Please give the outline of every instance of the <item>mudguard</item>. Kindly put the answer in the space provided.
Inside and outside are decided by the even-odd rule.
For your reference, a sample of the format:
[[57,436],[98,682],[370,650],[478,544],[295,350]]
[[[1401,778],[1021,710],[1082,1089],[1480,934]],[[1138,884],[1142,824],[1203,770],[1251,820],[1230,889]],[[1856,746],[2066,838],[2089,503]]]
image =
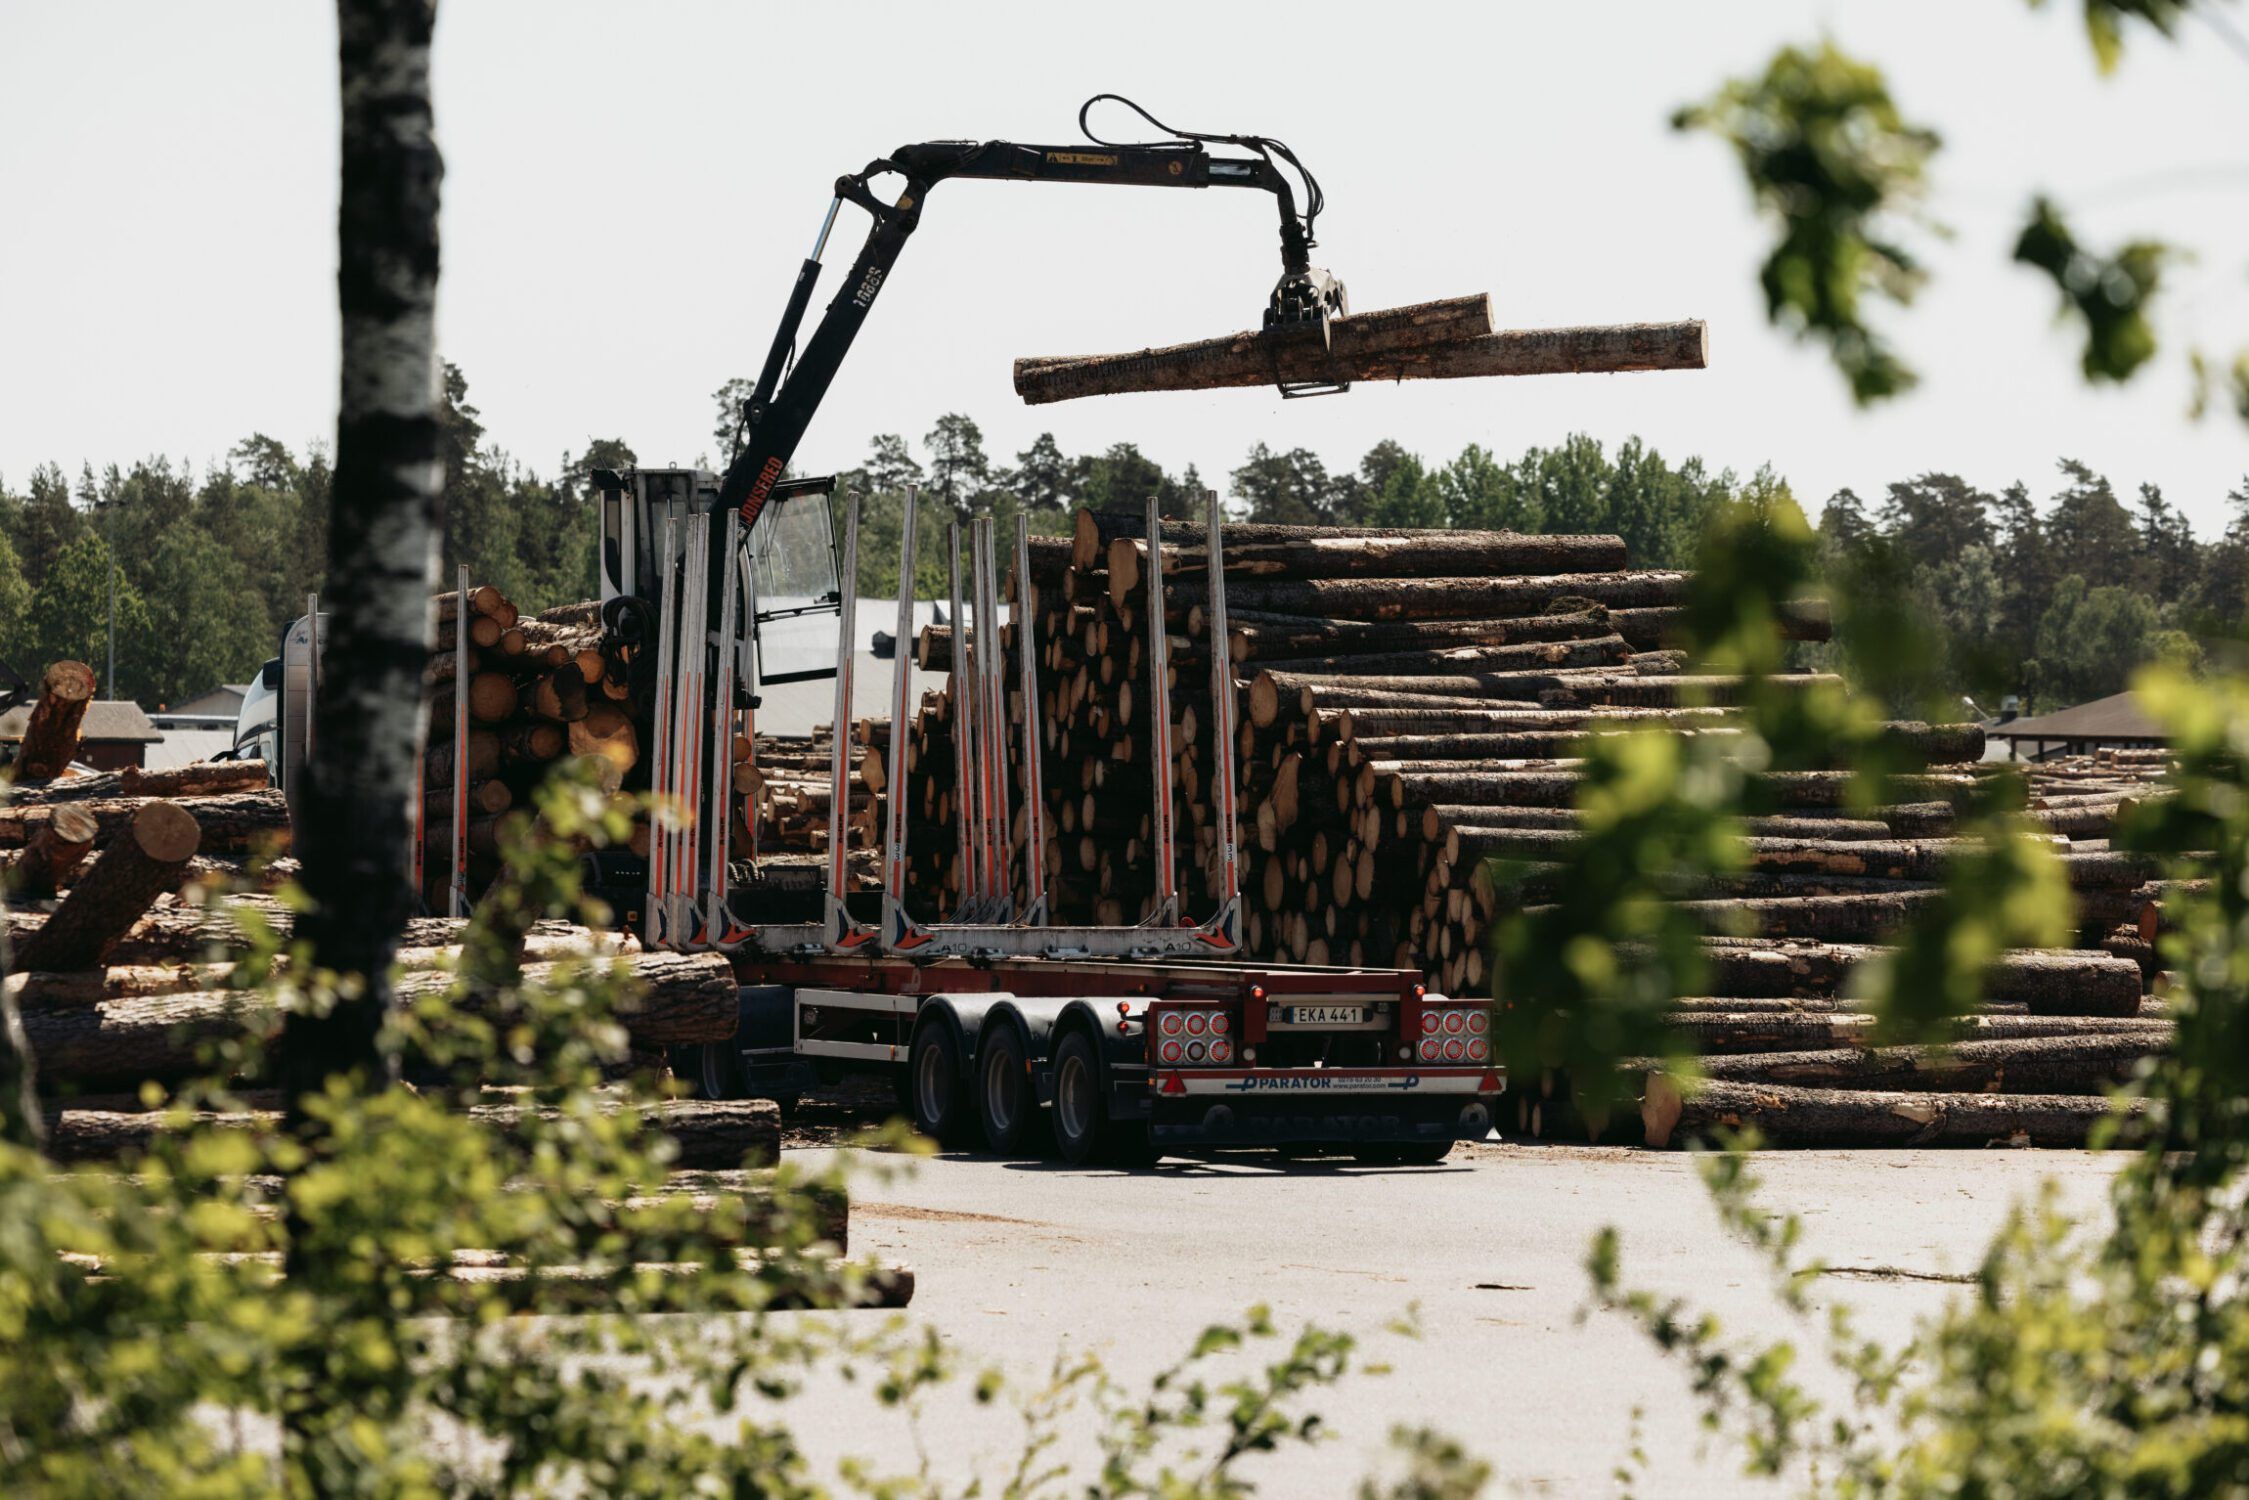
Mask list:
[[1016,997],[1009,992],[981,991],[933,994],[924,998],[915,1015],[914,1030],[930,1024],[949,1025],[952,1029],[964,1083],[974,1078],[978,1042],[992,1013],[999,1005],[1016,1001]]

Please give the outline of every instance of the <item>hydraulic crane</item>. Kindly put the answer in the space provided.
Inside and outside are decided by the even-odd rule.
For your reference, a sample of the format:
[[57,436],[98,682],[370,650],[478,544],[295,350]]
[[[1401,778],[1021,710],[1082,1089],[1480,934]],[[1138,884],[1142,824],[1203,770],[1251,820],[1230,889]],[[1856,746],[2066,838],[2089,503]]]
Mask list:
[[[1168,712],[1153,714],[1155,913],[1134,928],[1060,927],[1046,921],[1034,653],[1022,650],[1023,784],[1009,787],[998,542],[989,517],[959,517],[949,538],[957,642],[952,695],[966,896],[959,910],[933,922],[908,915],[903,884],[908,696],[918,493],[906,494],[880,913],[855,909],[844,892],[847,794],[844,748],[856,640],[857,502],[849,497],[840,529],[829,515],[833,481],[783,476],[937,183],[953,178],[1270,191],[1278,204],[1282,273],[1264,312],[1267,328],[1320,328],[1348,310],[1342,283],[1309,263],[1323,193],[1292,150],[1272,137],[1175,131],[1117,95],[1097,95],[1079,111],[1086,143],[934,142],[901,147],[840,179],[742,415],[742,438],[722,477],[688,469],[601,473],[603,622],[651,664],[650,789],[680,816],[659,821],[644,867],[617,855],[594,883],[640,919],[650,945],[727,951],[744,986],[738,1038],[676,1061],[710,1093],[794,1094],[814,1076],[852,1068],[891,1072],[917,1125],[942,1137],[979,1122],[994,1149],[1024,1150],[1044,1120],[1064,1157],[1078,1161],[1102,1145],[1140,1156],[1166,1147],[1346,1140],[1389,1159],[1432,1159],[1487,1130],[1501,1077],[1490,1057],[1488,1006],[1428,994],[1410,971],[1256,965],[1241,960],[1232,758],[1235,691],[1225,651],[1210,652],[1221,907],[1199,924],[1182,916],[1174,888]],[[761,681],[837,677],[827,884],[817,913],[777,910],[732,877],[730,746]],[[782,673],[765,659],[760,630],[780,618],[830,611],[839,617],[834,665]],[[869,235],[816,326],[799,341],[838,212],[848,202],[870,215]],[[1133,108],[1167,139],[1123,144],[1095,136],[1088,116],[1105,99]],[[1148,655],[1155,703],[1167,685],[1161,558],[1151,557]],[[1020,793],[1029,827],[1021,904],[1011,872],[1009,800]],[[1023,629],[1031,620],[1025,527],[1019,517],[1014,549]],[[1222,513],[1206,491],[1211,574],[1221,576]],[[1336,382],[1282,386],[1290,397],[1342,390]],[[1153,499],[1146,519],[1151,552],[1163,545]],[[1223,590],[1213,590],[1213,631],[1224,640]]]

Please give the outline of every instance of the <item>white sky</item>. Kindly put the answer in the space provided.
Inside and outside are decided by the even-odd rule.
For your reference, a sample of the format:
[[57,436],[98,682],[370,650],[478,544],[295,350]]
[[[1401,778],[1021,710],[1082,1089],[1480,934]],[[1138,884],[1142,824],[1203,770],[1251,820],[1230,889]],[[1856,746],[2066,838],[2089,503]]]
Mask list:
[[[1085,95],[1121,91],[1177,124],[1275,134],[1295,145],[1328,187],[1319,253],[1364,309],[1488,289],[1506,327],[1705,317],[1714,365],[1705,373],[1411,384],[1285,404],[1269,391],[1146,395],[1025,409],[1008,386],[1013,356],[1124,349],[1252,327],[1278,267],[1266,196],[972,183],[943,184],[798,457],[808,470],[855,463],[878,430],[920,435],[946,409],[971,412],[1001,460],[1050,427],[1068,452],[1129,439],[1172,468],[1191,460],[1215,481],[1256,441],[1312,448],[1341,468],[1386,435],[1439,462],[1476,440],[1506,456],[1577,430],[1747,470],[1771,460],[1814,510],[1829,492],[1947,468],[1992,489],[2020,476],[2043,499],[2057,455],[2076,455],[2130,489],[2153,479],[2207,531],[2249,466],[2249,432],[2229,421],[2186,422],[2185,342],[2227,353],[2249,342],[2249,62],[2191,24],[2180,47],[2138,36],[2118,77],[2096,77],[2072,3],[2033,12],[2017,0],[1837,0],[1833,3],[1329,4],[595,4],[444,0],[438,36],[437,121],[447,164],[441,335],[494,439],[544,472],[592,436],[624,435],[647,463],[691,462],[710,445],[712,390],[755,369],[837,175],[904,141],[969,136],[1066,143]],[[255,429],[300,446],[333,425],[335,106],[332,10],[322,3],[0,3],[0,474],[18,488],[38,461],[119,463],[158,450],[202,465]],[[1937,282],[1894,328],[1926,384],[1875,415],[1855,412],[1823,356],[1767,329],[1753,274],[1766,240],[1723,147],[1666,129],[1672,107],[1820,30],[1885,65],[1904,108],[1948,136],[1931,210],[1957,237],[1928,249]],[[2095,244],[2145,232],[2199,248],[2166,311],[2164,364],[2123,392],[2086,390],[2042,279],[2006,263],[2028,194],[2054,190]],[[864,227],[848,209],[828,259],[838,278]]]

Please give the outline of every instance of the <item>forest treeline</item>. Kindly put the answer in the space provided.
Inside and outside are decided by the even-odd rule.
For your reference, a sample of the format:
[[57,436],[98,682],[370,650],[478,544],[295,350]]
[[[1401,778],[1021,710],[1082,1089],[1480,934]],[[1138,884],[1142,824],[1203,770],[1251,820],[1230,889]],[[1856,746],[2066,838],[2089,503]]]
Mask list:
[[[1929,637],[1925,686],[1971,697],[1988,710],[2013,693],[2029,708],[2055,707],[2120,689],[2135,666],[2158,658],[2194,662],[2243,634],[2249,609],[2249,479],[2227,497],[2229,525],[2205,541],[2153,485],[2124,502],[2107,479],[2068,459],[2043,498],[2020,482],[1995,495],[1939,473],[1899,480],[1871,502],[1844,490],[1818,516],[1830,587],[1842,605],[1837,642],[1812,654],[1850,671],[1855,643],[1910,627]],[[331,479],[328,454],[254,433],[201,473],[161,456],[104,469],[40,466],[20,491],[0,477],[0,660],[26,674],[61,656],[105,666],[111,548],[117,560],[117,692],[153,708],[249,676],[321,583]],[[1255,445],[1222,482],[1230,513],[1247,520],[1305,524],[1466,527],[1622,534],[1637,566],[1685,565],[1711,512],[1729,496],[1792,499],[1779,476],[1712,470],[1694,456],[1675,463],[1634,437],[1612,447],[1581,434],[1506,458],[1474,442],[1441,463],[1381,441],[1349,469],[1330,469],[1315,452]],[[918,482],[940,518],[947,504],[994,510],[1007,538],[1019,511],[1042,533],[1063,529],[1073,508],[1137,508],[1153,493],[1168,513],[1187,514],[1207,482],[1191,464],[1175,473],[1127,441],[1090,454],[1066,454],[1048,433],[1009,460],[990,455],[972,417],[944,414],[919,441],[880,433],[843,482],[862,496],[860,587],[873,597],[894,595],[904,487]],[[548,478],[488,440],[460,371],[446,367],[446,555],[531,609],[590,596],[595,587],[593,469],[629,467],[636,455],[622,439],[602,439],[561,458]],[[923,529],[916,575],[925,597],[944,594],[939,530]],[[736,391],[719,391],[715,451],[731,451]]]

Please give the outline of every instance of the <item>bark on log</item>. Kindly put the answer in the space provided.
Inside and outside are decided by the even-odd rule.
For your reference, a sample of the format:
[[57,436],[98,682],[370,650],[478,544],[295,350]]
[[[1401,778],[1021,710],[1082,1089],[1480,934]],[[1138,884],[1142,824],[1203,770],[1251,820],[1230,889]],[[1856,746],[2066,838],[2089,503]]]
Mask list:
[[[2129,1017],[2138,1013],[2142,996],[2138,965],[2095,950],[2014,950],[2002,956],[1985,974],[1984,991],[1990,1000],[2021,1003],[2037,1014]],[[1762,996],[1833,995],[1846,986],[1854,970],[1878,957],[1883,950],[1861,945],[1776,945],[1752,942],[1713,941],[1705,944],[1704,956],[1711,987],[1720,993]]]
[[2130,1034],[2095,1034],[1970,1041],[1944,1047],[1900,1046],[1741,1054],[1703,1058],[1695,1066],[1704,1078],[1721,1081],[1778,1084],[1796,1087],[1921,1091],[2058,1094],[2092,1094],[2129,1079],[2139,1061],[2161,1053],[2160,1039]]
[[33,706],[15,756],[12,779],[18,786],[47,781],[65,772],[77,750],[82,722],[97,686],[93,670],[82,662],[63,660],[49,664],[42,676],[39,695]]
[[[1237,540],[1229,529],[1225,536],[1224,569],[1226,579],[1394,578],[1398,579],[1533,576],[1615,572],[1629,567],[1623,538],[1607,534],[1537,534],[1498,530],[1464,531],[1428,530],[1401,536],[1347,536],[1325,531],[1302,537],[1258,542]],[[1109,542],[1106,554],[1109,599],[1120,606],[1143,584],[1146,540],[1118,537]],[[1165,551],[1167,590],[1179,579],[1208,576],[1208,550],[1179,546]]]
[[[1612,610],[1613,628],[1640,649],[1679,644],[1687,615],[1683,608],[1658,606]],[[1829,601],[1822,599],[1783,600],[1776,613],[1775,623],[1783,640],[1824,643],[1832,638],[1832,613]]]
[[[1419,578],[1407,579],[1351,578],[1300,580],[1257,580],[1227,585],[1228,609],[1370,621],[1491,619],[1541,614],[1558,599],[1580,600],[1610,608],[1683,603],[1689,575],[1678,571],[1639,570],[1526,577]],[[1189,609],[1207,605],[1208,577],[1187,577],[1166,585],[1167,616],[1177,623]]]
[[1275,384],[1280,381],[1350,380],[1358,363],[1379,355],[1489,336],[1494,331],[1489,295],[1478,294],[1344,316],[1330,321],[1324,341],[1318,329],[1255,330],[1182,344],[1108,355],[1029,357],[1014,361],[1016,393],[1033,405],[1095,395],[1172,390],[1199,390]]
[[[1145,539],[1146,519],[1144,510],[1079,510],[1074,514],[1068,565],[1081,572],[1101,569],[1110,543],[1118,538]],[[1430,535],[1430,528],[1341,526],[1245,522],[1224,525],[1223,536],[1228,547],[1292,542],[1313,538],[1412,540]],[[1201,522],[1164,518],[1161,536],[1167,547],[1200,549],[1207,546],[1207,527]],[[1043,539],[1032,537],[1034,555]]]
[[[1871,1014],[1837,1013],[1810,1016],[1768,1012],[1733,1014],[1695,1011],[1671,1014],[1666,1023],[1705,1055],[1794,1051],[1867,1045],[1874,1034],[1878,1019]],[[1975,1015],[1954,1020],[1949,1027],[1955,1040],[1965,1041],[2104,1034],[2137,1036],[2155,1047],[2167,1046],[2173,1036],[2172,1023],[2161,1019],[2134,1018],[2093,1020],[2072,1015]]]
[[[1268,354],[1259,361],[1254,342],[1219,374],[1156,369],[1143,373],[1131,364],[1142,355],[1095,356],[1046,364],[1017,364],[1016,385],[1028,404],[1134,391],[1210,389],[1271,384],[1279,379],[1385,381],[1573,373],[1619,373],[1659,370],[1693,370],[1707,367],[1707,328],[1699,319],[1675,323],[1505,331],[1419,349],[1348,354]],[[1236,340],[1264,338],[1254,334],[1236,336]]]
[[[1475,645],[1511,645],[1534,641],[1578,640],[1613,634],[1608,611],[1590,610],[1493,620],[1364,622],[1272,614],[1232,614],[1229,658],[1237,663],[1291,658]],[[1175,642],[1174,659],[1185,654]]]
[[[274,790],[164,800],[191,815],[202,828],[202,847],[209,852],[237,853],[288,848],[291,831],[287,804],[281,792]],[[103,799],[76,804],[96,816],[100,840],[106,844],[120,829],[129,826],[144,808],[155,804],[149,799]],[[32,810],[0,809],[0,848],[20,847],[29,837]]]
[[1264,670],[1280,675],[1371,677],[1436,677],[1451,674],[1507,673],[1543,669],[1562,671],[1622,664],[1631,652],[1621,638],[1611,635],[1575,640],[1495,645],[1459,645],[1357,654],[1338,649],[1316,658],[1289,658],[1262,663]]
[[63,803],[38,814],[23,845],[17,849],[0,875],[0,894],[14,901],[41,901],[53,896],[60,887],[69,884],[79,866],[98,838],[100,824],[91,811],[79,804]]
[[[248,1036],[270,1040],[280,1029],[283,1014],[253,990],[215,990],[98,999],[93,1002],[25,1007],[25,1034],[43,1080],[131,1087],[146,1079],[171,1081],[199,1074],[207,1048]],[[637,1050],[728,1040],[738,1027],[737,989],[729,963],[718,954],[642,953],[617,961],[630,972],[634,998],[618,1009],[617,1018]],[[443,970],[416,970],[400,975],[396,989],[402,1003],[452,991],[458,976]],[[551,982],[558,972],[553,963],[526,965],[525,983]],[[477,1013],[489,1003],[472,991],[459,1001],[463,1012]]]
[[129,766],[115,772],[68,778],[39,787],[17,789],[9,799],[15,807],[51,806],[69,802],[119,798],[177,798],[263,789],[270,785],[269,768],[261,761],[202,762],[151,771]]
[[[676,1142],[675,1170],[731,1171],[746,1164],[768,1164],[777,1159],[780,1143],[779,1108],[770,1100],[662,1101],[643,1110],[645,1122]],[[49,1156],[63,1163],[106,1161],[145,1151],[165,1128],[169,1116],[161,1112],[117,1112],[65,1109],[49,1117]],[[271,1134],[280,1131],[283,1116],[276,1110],[196,1115],[194,1124]],[[522,1106],[472,1107],[470,1117],[499,1129],[513,1128],[525,1117]]]
[[140,805],[130,824],[109,838],[99,859],[34,935],[23,941],[16,962],[24,970],[74,970],[100,964],[107,949],[139,919],[159,894],[176,889],[201,837],[196,819],[175,802],[152,801]]
[[1649,1080],[1642,1104],[1644,1139],[1650,1147],[1663,1147],[1704,1136],[1721,1126],[1754,1125],[1769,1144],[1781,1146],[1895,1147],[2020,1145],[2081,1148],[2097,1125],[2119,1114],[2137,1115],[2137,1107],[2119,1108],[2103,1098],[2072,1095],[1996,1095],[1977,1093],[1907,1093],[1787,1088],[1773,1085],[1712,1082],[1686,1096],[1668,1079],[1659,1074]]

